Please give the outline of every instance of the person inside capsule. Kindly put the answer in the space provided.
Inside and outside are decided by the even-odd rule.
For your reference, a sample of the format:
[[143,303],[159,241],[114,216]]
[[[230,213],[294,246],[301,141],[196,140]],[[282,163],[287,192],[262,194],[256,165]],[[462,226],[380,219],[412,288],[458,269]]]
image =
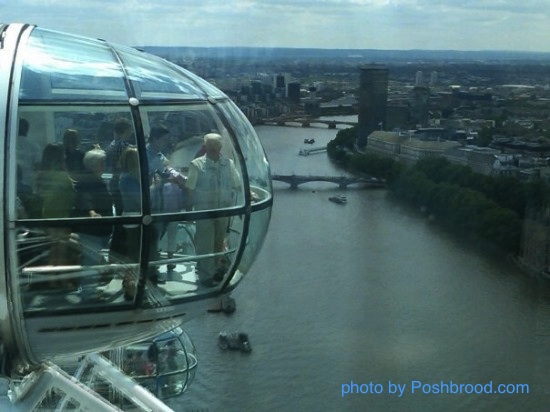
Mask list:
[[[75,188],[77,192],[74,216],[97,218],[113,216],[113,199],[106,183],[102,178],[106,163],[106,152],[97,147],[85,152],[82,162],[84,169],[76,175]],[[103,252],[108,249],[113,230],[113,225],[83,225],[74,227],[74,231],[78,234],[78,238],[81,245],[81,264],[85,266],[95,266],[104,263]],[[95,288],[99,276],[89,275],[82,278],[80,284],[83,300],[94,296],[97,292]]]
[[[34,28],[21,51],[13,60],[19,75],[12,84],[16,110],[9,115],[9,163],[10,215],[14,229],[11,244],[16,256],[12,268],[17,272],[24,310],[34,313],[43,310],[72,310],[75,304],[87,311],[99,306],[114,305],[152,307],[184,303],[200,295],[211,297],[233,288],[248,270],[265,234],[270,215],[271,201],[268,163],[252,126],[226,95],[184,69],[164,60],[130,48],[119,48],[101,41],[84,39]],[[69,130],[76,138],[68,152],[80,149],[88,158],[84,171],[75,173],[68,170],[66,151],[58,153],[56,147],[63,149],[64,133]],[[48,154],[57,156],[54,162],[42,162],[41,155],[45,147]],[[127,148],[133,148],[123,163],[120,156]],[[256,204],[256,193],[263,195],[264,205]],[[204,143],[206,152],[195,159],[196,153]],[[150,191],[153,185],[160,196]]]
[[[204,287],[209,288],[217,286],[226,274],[239,239],[241,217],[205,217],[191,220],[171,219],[151,225],[146,239],[141,223],[119,224],[103,220],[116,217],[116,195],[121,197],[120,216],[141,216],[143,212],[141,169],[145,165],[149,171],[151,211],[155,214],[165,214],[208,211],[234,207],[241,200],[242,182],[233,160],[226,155],[232,153],[231,146],[222,154],[224,137],[218,133],[207,133],[204,137],[205,154],[191,161],[188,167],[188,177],[177,172],[177,178],[165,181],[163,172],[176,169],[169,166],[170,151],[163,159],[164,170],[150,170],[166,145],[156,143],[166,137],[166,129],[151,129],[153,137],[149,152],[153,154],[153,160],[142,166],[138,147],[132,146],[127,138],[114,138],[115,146],[123,147],[117,162],[112,162],[117,147],[111,147],[111,157],[94,141],[87,140],[83,146],[93,148],[85,152],[83,163],[86,170],[72,177],[65,168],[66,158],[61,136],[52,143],[47,143],[39,169],[31,178],[36,182],[31,194],[39,200],[40,210],[30,218],[43,221],[21,238],[20,263],[31,290],[40,290],[58,294],[73,303],[91,304],[107,301],[132,301],[137,291],[143,242],[148,242],[147,283],[164,289],[170,297],[180,297]],[[173,197],[178,205],[171,209],[169,189],[176,179],[182,196]],[[73,223],[48,225],[57,219],[76,219]],[[113,116],[115,126],[129,123]],[[119,181],[114,194],[112,178]],[[158,200],[166,202],[165,207],[158,207]],[[109,159],[111,163],[111,173],[106,171]],[[133,127],[125,134],[133,137]],[[31,293],[28,302],[37,301]],[[78,133],[77,124],[70,129]],[[68,280],[59,283],[56,278]]]
[[[190,165],[187,183],[190,195],[190,204],[197,210],[207,210],[230,207],[235,204],[236,193],[241,187],[240,178],[232,159],[225,158],[221,153],[222,145],[222,136],[216,133],[209,133],[204,136],[204,154],[193,160]],[[195,247],[198,255],[218,254],[218,256],[199,260],[196,267],[196,271],[199,281],[206,286],[213,286],[221,281],[227,269],[227,258],[222,254],[227,248],[227,234],[229,230],[229,218],[225,217],[212,218],[197,221],[195,240]]]
[[[40,217],[47,219],[64,218],[73,214],[76,197],[75,182],[68,173],[65,166],[65,155],[64,148],[61,144],[51,143],[44,148],[42,159],[39,171],[36,176],[35,189],[41,204]],[[51,228],[49,231],[54,240],[50,254],[50,264],[55,265],[61,265],[70,263],[66,252],[60,244],[72,232],[68,226],[63,228]]]

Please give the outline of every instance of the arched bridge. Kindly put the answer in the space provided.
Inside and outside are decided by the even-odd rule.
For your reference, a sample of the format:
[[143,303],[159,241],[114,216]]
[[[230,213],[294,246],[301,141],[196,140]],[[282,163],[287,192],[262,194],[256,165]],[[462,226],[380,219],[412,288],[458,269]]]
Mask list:
[[346,188],[352,184],[362,184],[371,187],[385,187],[385,180],[372,177],[364,178],[366,177],[340,176],[300,175],[285,175],[275,174],[270,177],[273,180],[284,182],[289,184],[291,189],[296,189],[301,184],[316,181],[328,182],[338,184],[339,188]]
[[354,126],[358,124],[357,122],[346,121],[336,120],[323,120],[312,117],[306,116],[289,116],[291,115],[268,118],[264,118],[258,121],[259,124],[267,125],[282,126],[293,126],[297,123],[303,127],[310,127],[314,124],[325,125],[330,129],[334,129],[338,125],[344,124],[342,125]]

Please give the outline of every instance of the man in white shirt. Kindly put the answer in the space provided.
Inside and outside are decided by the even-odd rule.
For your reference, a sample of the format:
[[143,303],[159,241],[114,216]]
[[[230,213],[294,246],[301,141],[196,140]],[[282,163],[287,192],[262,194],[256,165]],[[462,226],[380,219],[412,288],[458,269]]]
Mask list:
[[[210,133],[204,136],[205,154],[193,160],[190,165],[186,185],[189,190],[191,202],[195,210],[209,210],[225,208],[235,205],[236,195],[241,186],[241,181],[233,160],[223,157],[221,153],[222,143],[222,137],[215,133]],[[229,222],[229,217],[217,217],[215,218],[198,220],[195,237],[195,247],[197,255],[224,252]],[[221,257],[199,260],[196,270],[200,282],[207,286],[214,286],[223,276],[226,268],[222,263],[226,260]]]

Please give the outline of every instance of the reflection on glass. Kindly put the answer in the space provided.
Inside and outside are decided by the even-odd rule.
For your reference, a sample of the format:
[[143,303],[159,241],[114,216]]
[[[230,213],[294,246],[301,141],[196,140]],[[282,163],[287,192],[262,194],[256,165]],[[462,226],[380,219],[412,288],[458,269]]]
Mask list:
[[188,168],[192,160],[202,154],[201,150],[204,144],[203,137],[206,134],[214,130],[218,130],[222,127],[218,119],[210,106],[205,104],[199,105],[173,106],[151,107],[146,107],[146,114],[151,124],[156,124],[161,123],[169,129],[170,133],[170,147],[165,154],[168,159],[171,166],[177,170],[185,172]]
[[79,98],[107,100],[127,100],[122,71],[112,53],[103,43],[89,39],[61,34],[43,29],[35,28],[32,33],[24,51],[24,55],[20,95],[20,99],[47,100],[58,99]]
[[58,219],[67,218],[72,215],[74,206],[76,199],[76,191],[74,185],[74,181],[67,172],[65,166],[65,152],[63,144],[51,143],[46,145],[43,152],[39,169],[36,175],[35,188],[35,192],[40,203],[41,207],[39,213],[39,218],[50,219]]
[[[239,266],[239,272],[246,274],[260,250],[262,246],[270,219],[271,209],[268,208],[255,212],[251,214],[247,241],[247,246],[241,258]],[[256,190],[258,198],[263,191]],[[265,191],[264,196],[268,195]]]
[[[141,177],[139,157],[138,151],[136,147],[127,147],[122,150],[119,157],[120,175],[118,185],[118,190],[121,198],[122,216],[139,216],[142,212],[142,200]],[[128,225],[128,228],[132,228],[136,225]]]
[[133,86],[137,98],[143,101],[147,99],[172,98],[176,99],[197,99],[204,98],[203,92],[196,87],[194,83],[188,80],[187,76],[182,76],[183,71],[178,68],[174,65],[165,61],[159,65],[160,58],[149,55],[144,55],[136,50],[130,48],[120,47],[119,53],[122,59],[123,63],[127,68],[128,74]]
[[[244,218],[239,216],[210,219],[201,219],[194,221],[179,221],[159,223],[154,225],[160,236],[156,244],[159,249],[155,259],[151,258],[148,273],[155,275],[158,281],[151,280],[147,285],[146,293],[150,294],[151,305],[173,299],[177,299],[192,294],[205,292],[224,283],[233,265],[241,242]],[[167,231],[174,230],[173,234]]]
[[[60,309],[78,305],[82,307],[110,304],[119,304],[131,301],[135,298],[136,287],[139,276],[139,268],[137,262],[130,264],[127,258],[106,247],[98,248],[95,239],[81,234],[93,227],[85,220],[71,231],[58,227],[19,227],[17,239],[17,248],[19,263],[19,277],[24,305],[27,311]],[[111,230],[111,225],[95,225],[99,228]]]
[[233,102],[228,102],[219,105],[222,110],[234,129],[235,136],[242,151],[245,161],[249,179],[251,185],[258,186],[271,192],[271,181],[269,173],[269,166],[265,152],[260,144],[255,131],[242,113]]

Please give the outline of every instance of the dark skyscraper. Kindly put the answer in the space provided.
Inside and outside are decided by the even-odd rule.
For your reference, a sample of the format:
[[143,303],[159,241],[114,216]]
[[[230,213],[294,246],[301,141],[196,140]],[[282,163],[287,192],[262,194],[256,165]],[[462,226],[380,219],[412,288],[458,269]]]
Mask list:
[[358,121],[359,125],[358,142],[358,146],[364,146],[367,141],[367,136],[375,130],[383,129],[386,124],[387,101],[388,91],[388,69],[385,65],[373,64],[369,64],[360,67],[359,108]]
[[298,104],[300,101],[300,83],[296,82],[289,82],[287,86],[287,90],[288,100],[294,103]]
[[275,80],[275,88],[285,88],[285,76],[283,75],[276,75]]
[[421,127],[428,127],[429,113],[428,103],[429,97],[429,88],[421,86],[417,86],[412,89],[411,93],[410,104],[410,121],[417,125]]

